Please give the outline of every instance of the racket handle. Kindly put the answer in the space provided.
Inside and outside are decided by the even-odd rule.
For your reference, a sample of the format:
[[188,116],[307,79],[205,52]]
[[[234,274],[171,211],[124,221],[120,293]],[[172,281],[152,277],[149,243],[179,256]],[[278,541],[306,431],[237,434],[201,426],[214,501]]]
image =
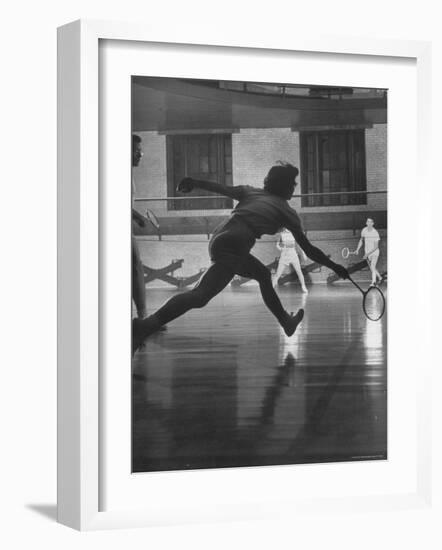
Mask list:
[[358,288],[359,291],[364,294],[364,292],[360,286],[351,278],[351,276],[348,277],[348,278],[356,288]]

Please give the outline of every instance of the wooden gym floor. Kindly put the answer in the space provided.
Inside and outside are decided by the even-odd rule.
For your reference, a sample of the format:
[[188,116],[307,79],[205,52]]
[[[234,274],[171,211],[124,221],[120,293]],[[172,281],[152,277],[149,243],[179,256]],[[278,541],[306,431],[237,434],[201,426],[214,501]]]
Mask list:
[[[287,338],[263,304],[257,286],[251,283],[236,289],[228,287],[204,309],[192,311],[170,324],[167,331],[150,337],[144,350],[138,352],[133,359],[133,472],[362,460],[387,459],[387,313],[378,323],[367,320],[363,314],[361,294],[348,283],[339,283],[334,286],[315,285],[305,299],[295,284],[277,289],[285,308],[295,311],[304,304],[306,316],[294,336]],[[176,290],[147,288],[148,307],[152,311],[174,294]]]

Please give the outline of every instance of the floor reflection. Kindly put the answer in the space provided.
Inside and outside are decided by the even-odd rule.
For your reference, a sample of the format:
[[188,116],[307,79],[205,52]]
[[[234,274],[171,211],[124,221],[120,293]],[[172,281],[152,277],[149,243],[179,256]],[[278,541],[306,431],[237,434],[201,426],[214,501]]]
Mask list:
[[143,352],[137,355],[133,367],[133,470],[145,471],[265,465],[386,458],[386,323],[367,321],[363,315],[359,295],[346,289],[313,288],[308,296],[284,288],[279,294],[286,307],[295,312],[300,306],[306,309],[305,319],[294,336],[287,338],[261,303],[257,288],[246,288],[233,294],[227,291],[202,312],[196,311],[170,325],[168,331],[151,339]]

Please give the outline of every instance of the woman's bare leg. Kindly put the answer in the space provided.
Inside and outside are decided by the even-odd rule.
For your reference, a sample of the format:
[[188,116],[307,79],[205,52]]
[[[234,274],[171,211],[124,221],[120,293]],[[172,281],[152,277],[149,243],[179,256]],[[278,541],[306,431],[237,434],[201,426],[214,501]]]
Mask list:
[[308,291],[306,287],[304,278],[301,266],[298,255],[297,256],[296,251],[293,257],[291,264],[293,267],[297,275],[301,285],[302,289],[303,292],[307,293]]
[[249,254],[244,265],[244,271],[240,275],[249,277],[255,280],[259,283],[261,294],[264,302],[267,307],[276,318],[288,336],[292,335],[301,321],[304,315],[304,310],[300,309],[296,315],[291,314],[286,311],[282,305],[280,300],[273,286],[270,272],[266,266],[253,256]]
[[137,324],[137,331],[143,340],[162,326],[181,316],[191,309],[204,307],[209,301],[225,288],[232,279],[234,275],[233,270],[222,264],[214,263],[204,274],[198,283],[192,290],[175,295],[153,314],[143,321]]

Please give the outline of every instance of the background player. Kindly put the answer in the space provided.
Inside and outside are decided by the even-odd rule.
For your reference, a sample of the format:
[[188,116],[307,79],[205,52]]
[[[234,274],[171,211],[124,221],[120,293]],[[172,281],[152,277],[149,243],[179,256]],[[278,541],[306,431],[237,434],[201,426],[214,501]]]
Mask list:
[[295,239],[292,233],[284,227],[280,233],[276,246],[281,253],[273,281],[273,285],[275,288],[285,268],[292,266],[296,273],[300,282],[303,293],[308,293],[301,267],[300,259],[299,258]]
[[371,286],[376,286],[377,280],[381,281],[382,277],[376,267],[380,255],[379,246],[380,238],[379,234],[375,228],[373,219],[367,217],[366,225],[361,232],[361,237],[354,253],[358,254],[360,249],[364,244],[364,259],[366,259],[371,270],[372,278]]

